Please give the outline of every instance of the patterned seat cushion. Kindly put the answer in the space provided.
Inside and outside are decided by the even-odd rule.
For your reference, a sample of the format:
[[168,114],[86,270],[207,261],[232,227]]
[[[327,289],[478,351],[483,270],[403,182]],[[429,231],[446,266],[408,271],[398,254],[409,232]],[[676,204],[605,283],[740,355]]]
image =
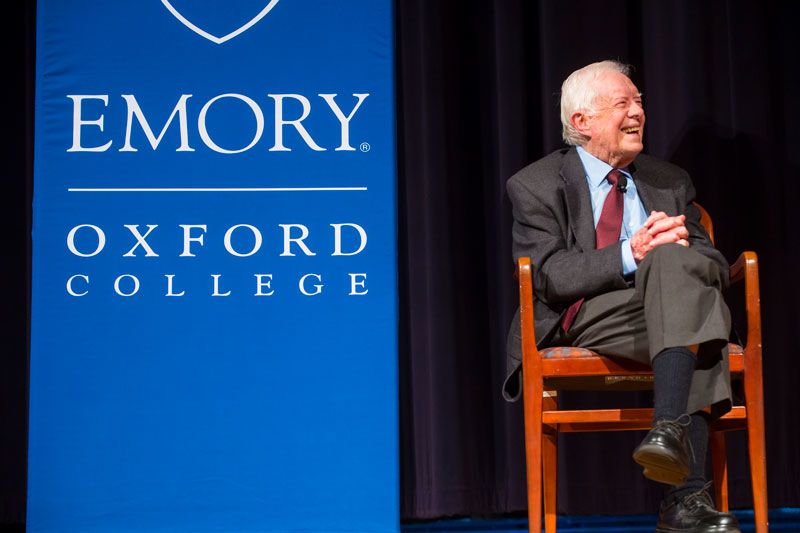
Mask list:
[[[636,391],[652,389],[653,375],[649,374],[639,375],[607,375],[572,377],[552,377],[544,379],[544,389],[552,391],[557,390],[606,391]],[[602,355],[587,349],[573,347],[553,347],[539,350],[544,359],[561,359],[598,357]],[[729,343],[729,354],[743,354],[743,349],[740,345]]]
[[[587,349],[575,347],[551,347],[539,350],[539,351],[543,359],[570,358],[579,358],[596,357],[602,355]],[[729,353],[740,355],[744,352],[742,346],[733,343],[729,343]]]

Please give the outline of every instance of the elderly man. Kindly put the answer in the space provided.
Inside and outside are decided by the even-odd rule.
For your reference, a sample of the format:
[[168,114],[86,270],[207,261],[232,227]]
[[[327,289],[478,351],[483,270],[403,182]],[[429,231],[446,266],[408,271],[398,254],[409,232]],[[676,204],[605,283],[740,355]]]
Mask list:
[[[540,346],[577,346],[650,364],[654,372],[654,427],[632,454],[646,477],[672,486],[661,505],[657,531],[728,532],[739,531],[735,516],[716,511],[705,486],[705,466],[709,422],[730,409],[730,381],[727,363],[727,345],[731,317],[720,292],[728,286],[728,265],[699,223],[700,214],[692,202],[696,193],[687,173],[673,164],[642,154],[645,116],[640,92],[628,77],[628,66],[606,60],[575,71],[563,82],[561,100],[562,136],[570,148],[559,150],[522,169],[508,181],[507,188],[513,207],[513,256],[530,256],[533,266],[535,297],[535,333]],[[508,335],[509,366],[503,395],[510,400],[518,398],[520,386],[520,329],[518,313]]]

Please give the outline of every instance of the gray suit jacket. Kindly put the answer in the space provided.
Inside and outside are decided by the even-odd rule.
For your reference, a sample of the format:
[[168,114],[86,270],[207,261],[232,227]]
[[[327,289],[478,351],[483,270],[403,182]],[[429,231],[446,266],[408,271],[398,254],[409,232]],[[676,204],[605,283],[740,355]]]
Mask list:
[[[595,249],[595,232],[590,194],[583,166],[575,147],[557,151],[525,167],[507,181],[507,190],[513,207],[513,259],[524,256],[531,257],[535,297],[534,310],[537,345],[541,348],[547,346],[560,323],[561,316],[574,301],[611,291],[628,288],[633,283],[622,275],[621,244],[616,243],[599,250]],[[687,172],[673,164],[641,153],[629,168],[646,212],[662,211],[671,216],[685,214],[691,247],[719,263],[725,276],[724,285],[728,286],[728,264],[720,252],[714,248],[708,235],[700,224],[700,211],[691,204],[695,196],[695,189]],[[519,310],[517,310],[507,338],[507,372],[502,394],[507,400],[514,401],[519,398],[521,353]]]

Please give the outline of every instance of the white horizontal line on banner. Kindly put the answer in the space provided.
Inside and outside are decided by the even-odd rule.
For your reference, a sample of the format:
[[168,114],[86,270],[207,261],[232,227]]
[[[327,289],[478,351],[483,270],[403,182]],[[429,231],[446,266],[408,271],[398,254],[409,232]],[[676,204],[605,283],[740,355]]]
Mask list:
[[331,191],[368,191],[367,187],[277,187],[275,188],[68,188],[67,192],[308,192]]

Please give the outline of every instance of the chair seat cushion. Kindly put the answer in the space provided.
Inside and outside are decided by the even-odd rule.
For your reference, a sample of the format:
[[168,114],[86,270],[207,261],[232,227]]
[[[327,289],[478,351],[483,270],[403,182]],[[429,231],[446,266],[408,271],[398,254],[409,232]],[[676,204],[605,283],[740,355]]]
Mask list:
[[[551,347],[538,350],[543,358],[546,359],[571,358],[601,357],[602,355],[596,352],[587,349],[576,347]],[[733,343],[729,343],[729,353],[732,354],[740,355],[744,352],[742,346]]]
[[[634,375],[618,375],[547,377],[544,381],[545,390],[621,391],[635,391],[652,389],[653,375],[649,373]],[[587,349],[575,347],[552,347],[538,350],[543,358],[552,361],[596,358],[607,359],[606,357],[596,352]],[[729,342],[729,355],[743,355],[743,346]],[[640,367],[640,363],[630,361],[632,365]],[[621,360],[616,358],[617,363]]]

